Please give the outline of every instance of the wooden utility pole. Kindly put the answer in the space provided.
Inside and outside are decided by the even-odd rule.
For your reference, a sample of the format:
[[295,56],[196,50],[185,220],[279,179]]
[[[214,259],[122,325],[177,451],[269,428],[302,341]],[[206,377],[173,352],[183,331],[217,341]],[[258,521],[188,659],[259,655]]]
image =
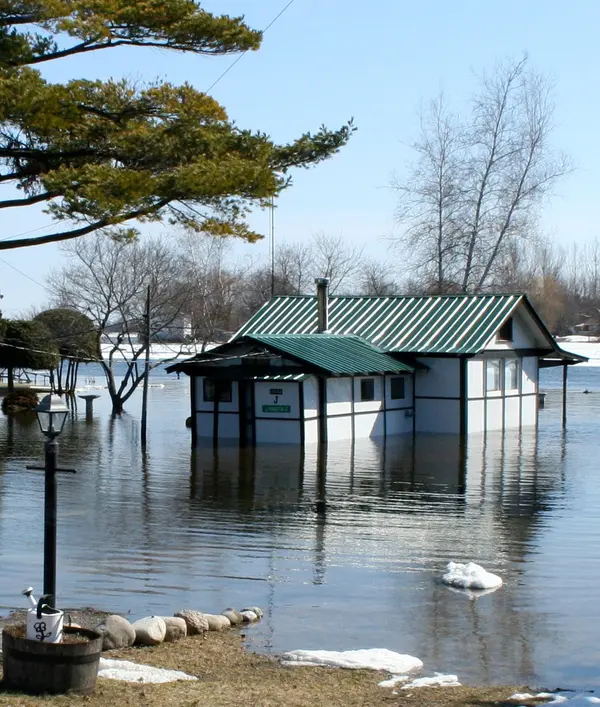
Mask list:
[[147,291],[146,306],[144,318],[145,322],[144,342],[145,344],[145,367],[143,385],[142,403],[141,424],[141,441],[142,447],[146,447],[147,437],[147,409],[149,368],[151,327],[150,320],[150,287],[148,284]]

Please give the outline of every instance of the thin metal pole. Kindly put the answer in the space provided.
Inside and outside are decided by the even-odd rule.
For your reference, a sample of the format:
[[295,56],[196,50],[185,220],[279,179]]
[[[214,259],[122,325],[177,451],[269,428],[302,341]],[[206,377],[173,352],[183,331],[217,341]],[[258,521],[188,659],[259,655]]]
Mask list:
[[150,285],[147,290],[145,317],[145,370],[143,384],[142,406],[141,419],[141,443],[143,447],[147,444],[147,412],[148,390],[149,367],[150,347]]
[[271,297],[274,297],[275,293],[275,243],[274,239],[275,235],[274,226],[274,196],[271,200],[270,215],[270,228],[271,272]]
[[567,370],[568,368],[566,364],[563,364],[563,379],[562,402],[562,425],[563,429],[566,428],[567,418]]
[[56,479],[58,442],[54,439],[45,441],[45,486],[44,509],[44,594],[51,595],[52,599],[48,603],[52,606],[56,606],[56,557],[57,535],[56,523],[57,515],[57,502]]

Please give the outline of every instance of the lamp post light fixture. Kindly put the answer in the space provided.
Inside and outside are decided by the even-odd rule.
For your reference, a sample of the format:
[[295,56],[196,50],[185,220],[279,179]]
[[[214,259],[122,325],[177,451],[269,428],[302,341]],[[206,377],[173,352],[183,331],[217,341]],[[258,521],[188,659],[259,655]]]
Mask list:
[[[59,395],[49,394],[44,397],[35,409],[39,425],[42,432],[46,437],[45,446],[45,464],[43,468],[45,475],[44,504],[44,594],[52,596],[47,600],[51,606],[55,604],[56,590],[56,528],[57,510],[56,471],[64,471],[75,472],[71,469],[59,469],[57,465],[58,436],[62,431],[67,417],[70,411]],[[41,467],[27,467],[36,469]]]

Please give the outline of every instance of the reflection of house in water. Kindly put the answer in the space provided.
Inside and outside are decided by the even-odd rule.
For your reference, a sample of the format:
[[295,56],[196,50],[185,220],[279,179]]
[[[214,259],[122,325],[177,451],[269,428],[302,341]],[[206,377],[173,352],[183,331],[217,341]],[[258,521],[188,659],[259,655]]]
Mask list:
[[298,444],[425,433],[462,434],[536,426],[538,415],[538,367],[562,364],[566,375],[566,366],[586,359],[561,349],[524,295],[468,295],[409,297],[329,297],[327,280],[317,280],[318,296],[273,297],[227,343],[166,369],[190,375],[192,446],[207,438],[215,444],[233,440],[249,446],[273,443]]
[[[380,606],[387,616],[396,616],[387,636],[385,626],[378,629],[386,647],[415,653],[437,669],[480,676],[491,681],[528,680],[535,672],[533,642],[552,631],[541,614],[521,609],[525,588],[517,588],[523,559],[534,550],[542,513],[560,501],[562,487],[561,460],[555,449],[540,449],[534,429],[530,434],[493,434],[471,437],[465,444],[455,435],[434,435],[382,440],[347,441],[312,447],[267,447],[240,451],[237,447],[203,448],[196,450],[192,471],[192,503],[205,502],[205,512],[247,526],[263,547],[279,548],[271,553],[272,610],[279,613],[291,571],[316,587],[331,585],[345,597],[343,583],[374,586],[365,617],[353,615],[353,622],[374,621]],[[447,561],[476,561],[505,577],[505,588],[481,600],[472,600],[437,583]],[[393,644],[398,630],[412,642]]]

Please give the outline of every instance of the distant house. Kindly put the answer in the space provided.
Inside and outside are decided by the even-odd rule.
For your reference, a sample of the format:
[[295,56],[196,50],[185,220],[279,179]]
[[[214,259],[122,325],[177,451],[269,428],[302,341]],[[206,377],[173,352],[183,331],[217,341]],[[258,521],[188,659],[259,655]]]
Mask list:
[[328,296],[327,280],[319,279],[317,296],[276,296],[266,303],[227,343],[166,369],[190,375],[193,445],[203,438],[238,440],[242,444],[322,442],[364,437],[422,433],[467,434],[537,425],[538,415],[538,368],[545,366],[571,365],[587,359],[561,350],[525,295],[501,294],[406,297]]

